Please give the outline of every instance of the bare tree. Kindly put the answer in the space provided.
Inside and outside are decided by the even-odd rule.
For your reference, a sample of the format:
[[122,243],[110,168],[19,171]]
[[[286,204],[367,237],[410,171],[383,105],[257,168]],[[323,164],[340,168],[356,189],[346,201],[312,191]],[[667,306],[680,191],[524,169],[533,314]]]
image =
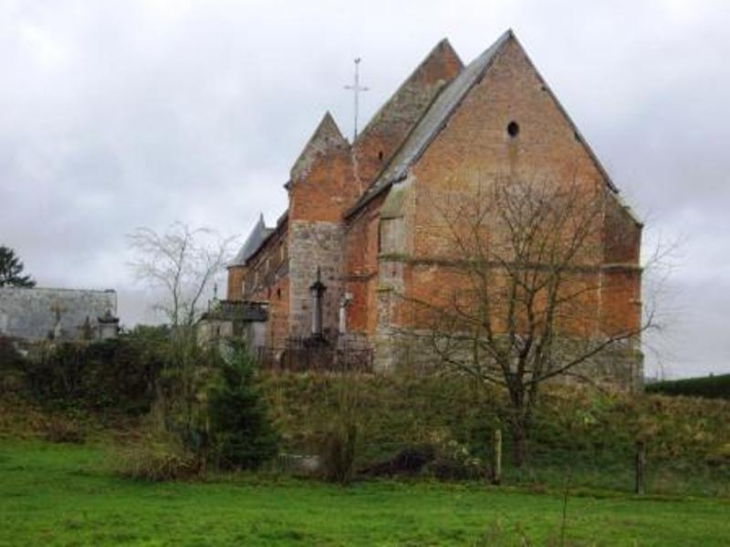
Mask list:
[[[640,226],[627,216],[617,222],[615,215],[629,215],[606,187],[583,182],[527,181],[496,177],[466,195],[457,192],[428,199],[434,211],[434,223],[446,235],[431,259],[440,267],[439,287],[427,296],[408,294],[402,296],[413,305],[416,324],[430,326],[419,335],[426,338],[441,362],[451,369],[474,376],[483,383],[505,387],[509,402],[508,419],[513,438],[515,462],[522,465],[535,405],[542,384],[557,377],[574,376],[590,380],[594,364],[610,350],[620,354],[618,361],[637,361],[641,333],[652,321],[651,313],[643,323],[640,311],[638,249]],[[634,257],[607,267],[611,253],[618,255],[633,247]]]
[[172,225],[167,232],[160,234],[149,228],[139,228],[129,235],[130,246],[135,256],[131,266],[139,279],[162,291],[162,298],[154,306],[164,313],[171,327],[167,350],[164,381],[158,384],[156,407],[161,426],[182,435],[183,441],[200,451],[204,449],[201,423],[207,423],[201,416],[206,408],[200,399],[208,378],[205,353],[196,342],[195,325],[203,311],[203,299],[208,295],[216,276],[223,268],[229,258],[232,238],[225,239],[206,228],[193,229],[179,222]]
[[196,322],[202,312],[202,301],[214,282],[216,276],[224,267],[230,255],[232,238],[222,238],[207,228],[193,228],[179,222],[172,225],[167,232],[160,234],[149,228],[138,228],[128,236],[135,257],[131,265],[137,277],[155,288],[164,290],[164,295],[161,301],[155,304],[156,308],[162,311],[173,328],[190,327]]

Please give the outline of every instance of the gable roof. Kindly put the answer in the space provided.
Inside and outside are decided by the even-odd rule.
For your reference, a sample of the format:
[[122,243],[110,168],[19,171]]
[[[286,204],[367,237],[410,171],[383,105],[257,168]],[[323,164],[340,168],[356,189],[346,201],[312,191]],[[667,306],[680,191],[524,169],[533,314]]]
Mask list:
[[348,147],[349,143],[342,134],[337,124],[329,111],[327,111],[292,167],[289,180],[293,181],[298,179],[305,175],[318,155],[325,153],[334,147]]
[[437,79],[437,74],[442,76],[449,71],[443,68],[450,63],[456,66],[459,72],[463,69],[463,63],[447,38],[443,38],[403,82],[388,100],[380,107],[357,137],[355,144],[359,145],[374,133],[397,122],[404,125],[413,125],[418,121],[442,87],[449,82],[452,78]]
[[445,125],[451,115],[474,85],[481,79],[499,50],[506,41],[513,36],[512,30],[508,30],[489,48],[462,70],[457,77],[441,91],[413,129],[404,143],[371,186],[367,189],[348,214],[353,213],[385,189],[405,177],[409,168],[421,155],[435,137]]
[[240,266],[245,265],[247,260],[254,255],[261,245],[270,234],[274,232],[275,228],[267,228],[265,225],[263,214],[261,214],[259,219],[241,248],[229,266]]
[[[376,179],[365,191],[355,204],[344,216],[349,217],[382,192],[406,177],[409,169],[421,156],[433,140],[445,126],[451,116],[468,93],[485,75],[501,48],[510,40],[518,41],[510,28],[491,46],[461,71],[459,75],[441,91],[412,130],[402,145]],[[565,109],[537,70],[524,49],[520,46],[530,64],[552,99],[573,130],[594,164],[605,180],[608,187],[614,194],[618,194],[617,188],[591,148],[583,137]],[[636,222],[640,223],[631,209],[627,207],[629,213]]]

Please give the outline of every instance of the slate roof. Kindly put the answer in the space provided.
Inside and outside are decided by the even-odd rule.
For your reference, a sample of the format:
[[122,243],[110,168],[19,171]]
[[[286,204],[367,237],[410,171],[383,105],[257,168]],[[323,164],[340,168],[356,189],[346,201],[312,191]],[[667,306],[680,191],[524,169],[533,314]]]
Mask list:
[[268,310],[264,304],[255,302],[222,300],[218,302],[215,307],[202,315],[201,320],[215,320],[253,322],[264,322],[268,320]]
[[369,201],[383,190],[406,176],[408,169],[421,155],[435,137],[445,125],[451,115],[470,90],[483,76],[494,58],[496,53],[507,40],[513,36],[512,31],[508,29],[495,43],[461,71],[459,75],[442,90],[414,128],[404,143],[375,181],[365,192],[351,210],[353,212]]
[[259,220],[252,230],[242,247],[229,266],[240,266],[245,265],[246,261],[256,252],[267,237],[276,230],[273,228],[267,228],[265,225],[263,214],[261,214]]
[[368,138],[371,132],[377,132],[385,126],[389,128],[396,122],[406,126],[415,125],[433,100],[434,97],[448,81],[440,80],[429,85],[425,83],[421,73],[428,70],[435,63],[443,62],[443,59],[453,57],[458,64],[460,70],[463,70],[463,64],[448,40],[444,38],[435,46],[388,100],[378,110],[359,134],[355,143],[360,144]]

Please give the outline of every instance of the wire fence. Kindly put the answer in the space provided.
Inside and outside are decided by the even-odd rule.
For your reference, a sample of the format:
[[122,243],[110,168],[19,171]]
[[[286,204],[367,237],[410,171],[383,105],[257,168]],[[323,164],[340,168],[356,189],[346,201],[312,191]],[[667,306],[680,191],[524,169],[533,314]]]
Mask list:
[[[630,448],[567,450],[550,447],[533,447],[523,465],[515,465],[510,446],[492,447],[492,454],[473,454],[458,443],[444,446],[410,445],[395,441],[391,443],[358,443],[351,471],[353,480],[366,480],[372,478],[417,478],[480,483],[487,485],[522,486],[538,492],[587,491],[621,492],[642,495],[688,495],[730,497],[730,466],[707,466],[703,462],[679,461],[654,456],[650,446],[639,443]],[[331,473],[330,465],[343,465],[342,460],[329,458],[326,445],[322,452],[302,454],[284,451],[275,463],[277,470],[297,475],[325,476]]]

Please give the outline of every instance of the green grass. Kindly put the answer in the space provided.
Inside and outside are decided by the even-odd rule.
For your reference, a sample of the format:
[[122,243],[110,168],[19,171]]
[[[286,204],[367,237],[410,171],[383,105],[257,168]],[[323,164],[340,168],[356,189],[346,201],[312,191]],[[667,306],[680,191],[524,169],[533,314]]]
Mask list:
[[[253,475],[220,477],[216,482],[149,484],[116,478],[106,470],[107,452],[101,447],[63,445],[0,439],[0,545],[477,545],[521,545],[525,537],[530,545],[559,544],[563,499],[559,491],[536,493],[525,490],[491,488],[477,484],[459,485],[428,482],[363,482],[346,489],[314,482]],[[637,498],[627,494],[588,495],[584,493],[568,497],[566,545],[726,545],[730,532],[730,501],[710,498]]]

